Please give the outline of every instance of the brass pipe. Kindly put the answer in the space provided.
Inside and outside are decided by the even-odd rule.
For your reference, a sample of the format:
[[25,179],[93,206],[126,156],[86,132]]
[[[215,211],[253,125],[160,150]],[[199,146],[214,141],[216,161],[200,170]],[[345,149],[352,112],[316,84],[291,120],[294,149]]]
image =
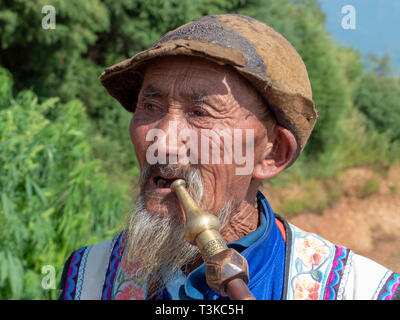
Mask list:
[[220,224],[219,220],[216,216],[201,209],[195,202],[186,189],[186,182],[182,179],[176,179],[171,185],[171,189],[177,196],[181,205],[182,205],[186,218],[185,229],[185,236],[188,242],[192,244],[197,245],[205,261],[212,256],[228,248],[227,247],[219,232]]
[[[211,264],[216,264],[216,260],[220,261],[219,265],[229,264],[228,258],[233,251],[235,255],[240,256],[243,261],[244,271],[236,275],[225,280],[221,279],[221,285],[219,289],[212,286],[211,282],[207,278],[207,283],[224,296],[228,295],[231,300],[256,300],[247,286],[248,280],[247,261],[238,253],[232,249],[228,248],[219,232],[220,226],[219,220],[215,215],[211,214],[200,208],[190,195],[186,189],[186,182],[181,179],[177,179],[171,185],[171,189],[176,195],[181,205],[186,217],[185,228],[185,238],[192,244],[197,245],[205,262],[210,261]],[[208,268],[206,264],[206,276]],[[247,277],[247,281],[243,280]],[[230,249],[232,252],[228,252]]]

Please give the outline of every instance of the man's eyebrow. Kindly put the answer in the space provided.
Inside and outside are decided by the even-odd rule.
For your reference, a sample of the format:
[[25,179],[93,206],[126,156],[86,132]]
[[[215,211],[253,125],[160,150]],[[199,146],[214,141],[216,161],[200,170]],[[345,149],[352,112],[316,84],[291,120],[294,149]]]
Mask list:
[[[194,89],[194,88],[189,91],[191,92],[187,94],[187,99],[189,99],[194,103],[198,104],[202,104],[206,103],[209,97],[207,93],[202,90]],[[158,98],[163,96],[163,95],[160,90],[151,85],[149,85],[145,87],[141,93],[142,97],[147,98]]]
[[155,88],[151,85],[148,85],[142,92],[142,96],[145,98],[154,98],[161,97],[162,95],[160,91]]
[[190,97],[191,101],[197,104],[201,104],[205,103],[207,96],[203,91],[197,91],[193,89],[191,91]]

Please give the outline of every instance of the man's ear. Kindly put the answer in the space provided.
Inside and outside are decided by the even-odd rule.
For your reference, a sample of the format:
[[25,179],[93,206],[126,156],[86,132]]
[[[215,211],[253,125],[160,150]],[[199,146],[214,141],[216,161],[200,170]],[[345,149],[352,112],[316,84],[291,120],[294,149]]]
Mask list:
[[266,150],[262,159],[259,163],[256,164],[253,173],[253,178],[256,179],[262,180],[271,178],[279,173],[285,169],[288,164],[289,164],[297,149],[297,143],[295,138],[292,132],[277,124],[276,124],[272,135],[273,139],[268,142]]

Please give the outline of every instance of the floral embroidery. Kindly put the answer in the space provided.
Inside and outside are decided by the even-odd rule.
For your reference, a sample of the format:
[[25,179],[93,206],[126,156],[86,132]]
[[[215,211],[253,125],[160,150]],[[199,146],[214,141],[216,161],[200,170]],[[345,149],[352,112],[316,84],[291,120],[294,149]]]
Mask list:
[[329,253],[329,248],[321,241],[315,238],[308,239],[304,238],[299,240],[296,244],[295,249],[302,263],[306,267],[310,267],[320,265]]
[[134,284],[127,284],[122,290],[122,292],[117,293],[116,298],[116,300],[143,300],[144,292],[143,288],[135,286]]
[[125,258],[125,252],[123,252],[120,264],[117,271],[113,288],[112,298],[119,300],[143,300],[147,298],[148,279],[146,278],[143,279],[137,275],[140,268],[140,264],[137,262],[126,263],[128,262]]
[[297,300],[317,300],[319,296],[320,283],[311,279],[306,275],[300,275],[295,283],[295,290],[294,299]]
[[324,292],[325,286],[325,279],[330,269],[330,268],[334,254],[333,245],[317,235],[306,233],[293,226],[293,236],[296,240],[292,246],[291,265],[290,269],[288,298],[298,300],[298,299],[315,300],[322,298],[321,293]]

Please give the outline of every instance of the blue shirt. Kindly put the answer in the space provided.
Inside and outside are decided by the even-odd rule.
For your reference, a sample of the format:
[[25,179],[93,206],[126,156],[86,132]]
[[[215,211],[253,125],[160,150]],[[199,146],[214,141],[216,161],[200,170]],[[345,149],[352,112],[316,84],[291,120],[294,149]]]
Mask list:
[[[247,260],[249,267],[249,275],[250,281],[248,287],[257,300],[279,300],[282,298],[285,266],[285,243],[275,221],[275,216],[267,200],[261,192],[257,192],[257,196],[260,215],[260,225],[256,230],[236,241],[227,244],[228,248],[233,248],[242,254]],[[205,274],[205,263],[194,270],[186,277],[180,269],[173,279],[168,282],[165,289],[156,299],[191,300],[213,300],[228,299],[219,295],[207,285]]]

